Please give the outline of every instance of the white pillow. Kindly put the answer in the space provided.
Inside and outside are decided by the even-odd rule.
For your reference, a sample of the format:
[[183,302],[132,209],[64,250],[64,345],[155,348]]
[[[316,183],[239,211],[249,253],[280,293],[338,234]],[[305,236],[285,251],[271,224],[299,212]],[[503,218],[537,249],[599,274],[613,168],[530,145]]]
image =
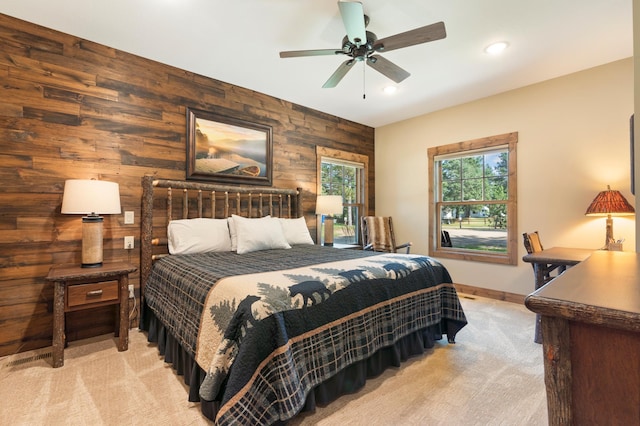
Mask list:
[[278,219],[267,216],[260,218],[246,218],[232,214],[232,219],[234,224],[237,236],[237,253],[242,254],[260,250],[275,249],[287,249],[291,248],[284,235],[282,228]]
[[173,220],[169,222],[167,234],[168,238],[168,245],[170,254],[182,254],[199,253],[213,251],[231,251],[231,242],[228,225],[226,219],[195,218],[191,219]]
[[[232,214],[232,217],[228,217],[227,219],[228,221],[228,225],[230,233],[231,241],[231,250],[233,251],[237,251],[237,235],[235,221],[234,223],[233,216],[238,217],[245,218],[243,217]],[[269,215],[262,217],[264,218],[268,218],[271,216]]]
[[299,218],[293,219],[278,218],[282,227],[285,238],[290,245],[305,244],[313,245],[314,242],[307,227],[304,216]]
[[235,223],[232,216],[227,218],[228,223],[228,227],[230,232],[231,246],[231,250],[236,252],[237,248],[237,235]]

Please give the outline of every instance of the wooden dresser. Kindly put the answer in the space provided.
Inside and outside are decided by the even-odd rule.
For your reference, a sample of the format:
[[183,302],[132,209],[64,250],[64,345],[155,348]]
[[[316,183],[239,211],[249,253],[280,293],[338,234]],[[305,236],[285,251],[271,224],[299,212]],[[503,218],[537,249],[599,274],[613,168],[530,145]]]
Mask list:
[[590,257],[527,297],[525,303],[530,310],[541,315],[542,338],[549,419],[549,425],[568,425],[607,424],[640,425],[640,254],[628,252],[596,251]]

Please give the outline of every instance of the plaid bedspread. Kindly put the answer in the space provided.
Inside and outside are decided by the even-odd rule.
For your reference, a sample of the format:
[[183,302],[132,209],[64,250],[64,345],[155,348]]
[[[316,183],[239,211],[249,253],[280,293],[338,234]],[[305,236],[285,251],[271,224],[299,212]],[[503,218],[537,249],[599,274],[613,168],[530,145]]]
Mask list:
[[[222,253],[167,257],[156,263],[145,291],[147,304],[170,331],[194,357],[208,374],[199,391],[203,399],[221,401],[216,420],[217,424],[268,424],[293,417],[301,408],[310,389],[340,370],[411,333],[435,325],[451,339],[467,323],[447,270],[434,259],[417,255],[384,254],[332,249],[315,246],[300,246],[290,250],[278,250],[246,254]],[[256,269],[269,272],[257,274]]]

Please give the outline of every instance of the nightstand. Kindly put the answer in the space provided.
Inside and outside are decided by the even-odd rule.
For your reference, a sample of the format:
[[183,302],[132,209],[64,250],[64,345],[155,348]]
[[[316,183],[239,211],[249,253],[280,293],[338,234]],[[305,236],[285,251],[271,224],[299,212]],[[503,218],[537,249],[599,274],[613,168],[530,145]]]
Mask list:
[[64,366],[65,326],[65,313],[67,312],[117,304],[119,308],[116,318],[115,334],[119,339],[117,345],[118,351],[126,351],[128,347],[128,293],[129,273],[135,272],[138,268],[128,263],[120,262],[104,263],[101,267],[89,268],[83,268],[79,265],[56,265],[51,268],[48,275],[45,279],[54,283],[53,354],[53,368]]

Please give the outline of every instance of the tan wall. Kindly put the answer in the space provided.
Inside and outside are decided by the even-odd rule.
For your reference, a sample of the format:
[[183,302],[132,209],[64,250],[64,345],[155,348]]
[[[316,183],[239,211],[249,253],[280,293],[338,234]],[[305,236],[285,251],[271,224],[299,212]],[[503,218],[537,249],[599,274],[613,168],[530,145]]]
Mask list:
[[[539,230],[545,247],[556,246],[598,248],[605,243],[605,218],[584,217],[584,212],[596,194],[608,185],[621,191],[633,205],[635,201],[630,192],[629,119],[633,111],[633,60],[629,58],[609,64],[376,129],[376,214],[393,215],[399,241],[412,240],[417,253],[428,253],[427,238],[428,204],[427,148],[472,139],[515,131],[519,132],[518,155],[518,233]],[[527,294],[533,290],[533,275],[531,265],[521,262],[515,267],[445,259],[443,263],[449,268],[455,282],[506,292]],[[625,250],[635,250],[635,218],[614,218],[614,236],[626,238]],[[519,258],[526,254],[523,245],[519,244]]]
[[[634,100],[634,105],[639,107],[635,109],[640,111],[640,0],[633,0],[633,26],[634,48]],[[634,114],[635,124],[634,126],[636,135],[634,139],[635,141],[635,165],[637,163],[635,175],[635,188],[640,192],[640,116]],[[640,252],[640,226],[636,226],[636,252]],[[640,211],[640,197],[636,197],[636,201],[635,206],[636,212]],[[638,218],[635,222],[638,223]]]
[[[305,217],[311,227],[315,228],[316,145],[368,155],[370,164],[370,206],[374,207],[374,132],[371,128],[258,93],[141,58],[104,46],[34,25],[0,14],[0,356],[51,345],[53,286],[44,280],[52,263],[80,263],[81,221],[80,216],[60,214],[64,180],[75,178],[97,178],[120,183],[122,209],[135,211],[136,225],[124,225],[124,214],[105,216],[104,260],[128,260],[139,265],[138,249],[130,253],[123,249],[123,236],[134,235],[139,248],[140,180],[145,173],[172,179],[185,179],[186,110],[188,106],[271,126],[273,130],[273,186],[290,188],[303,187]],[[111,331],[113,321],[110,308],[89,314],[82,312],[69,315],[67,333],[70,340]],[[130,281],[138,288],[139,278],[137,272]]]

